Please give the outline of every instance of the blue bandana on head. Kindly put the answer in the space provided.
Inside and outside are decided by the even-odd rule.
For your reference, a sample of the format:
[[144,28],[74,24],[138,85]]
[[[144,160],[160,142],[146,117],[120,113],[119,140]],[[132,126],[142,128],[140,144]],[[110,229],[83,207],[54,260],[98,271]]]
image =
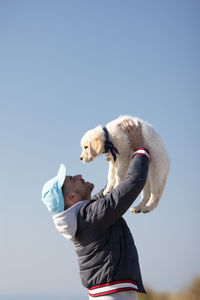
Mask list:
[[50,212],[57,213],[64,211],[64,200],[62,192],[62,187],[65,180],[66,174],[66,167],[62,164],[61,164],[58,172],[57,176],[56,176],[45,183],[42,190],[42,200],[43,202],[47,207]]

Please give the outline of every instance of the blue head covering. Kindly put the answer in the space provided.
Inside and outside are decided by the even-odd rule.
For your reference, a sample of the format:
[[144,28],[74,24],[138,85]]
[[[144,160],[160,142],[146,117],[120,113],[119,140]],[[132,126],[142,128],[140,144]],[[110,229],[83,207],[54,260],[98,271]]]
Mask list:
[[42,200],[43,202],[47,207],[50,212],[59,213],[63,211],[64,211],[64,200],[62,192],[62,187],[65,180],[66,174],[66,168],[62,163],[59,168],[58,172],[57,176],[56,176],[45,183],[42,190]]

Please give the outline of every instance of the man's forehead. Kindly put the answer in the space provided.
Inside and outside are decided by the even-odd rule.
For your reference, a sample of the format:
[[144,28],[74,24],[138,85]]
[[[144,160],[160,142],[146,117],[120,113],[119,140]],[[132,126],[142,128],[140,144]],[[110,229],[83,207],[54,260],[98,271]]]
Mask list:
[[65,179],[64,184],[70,183],[71,182],[72,176],[66,176]]

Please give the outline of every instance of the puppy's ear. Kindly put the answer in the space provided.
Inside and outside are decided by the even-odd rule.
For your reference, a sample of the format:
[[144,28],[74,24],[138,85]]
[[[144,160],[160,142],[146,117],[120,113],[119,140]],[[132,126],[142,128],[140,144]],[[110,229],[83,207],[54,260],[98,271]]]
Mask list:
[[103,153],[104,146],[104,142],[100,139],[98,138],[96,138],[90,142],[90,148],[91,154],[94,158],[95,157]]

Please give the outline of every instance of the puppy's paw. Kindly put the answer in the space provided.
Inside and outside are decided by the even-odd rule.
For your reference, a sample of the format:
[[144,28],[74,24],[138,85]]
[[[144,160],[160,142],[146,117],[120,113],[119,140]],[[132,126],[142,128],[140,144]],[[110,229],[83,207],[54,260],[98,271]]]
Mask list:
[[106,188],[103,192],[103,195],[106,196],[110,191],[111,190]]
[[130,208],[130,211],[135,214],[136,214],[141,212],[142,211],[135,208]]
[[147,206],[146,206],[142,208],[142,212],[145,213],[149,213],[151,211],[149,207]]

